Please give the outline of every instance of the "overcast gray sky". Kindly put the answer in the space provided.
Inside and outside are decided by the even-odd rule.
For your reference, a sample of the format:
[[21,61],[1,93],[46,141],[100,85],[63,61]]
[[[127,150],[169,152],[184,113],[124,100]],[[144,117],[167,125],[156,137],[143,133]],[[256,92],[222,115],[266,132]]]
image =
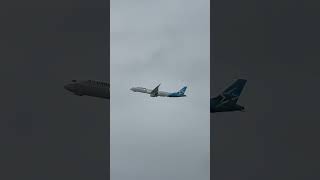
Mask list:
[[[209,179],[209,140],[210,136],[209,119],[209,90],[210,78],[209,45],[210,41],[209,30],[209,0],[193,1],[187,0],[143,1],[115,0],[111,2],[111,65],[111,167],[111,180],[118,180],[129,179],[152,180],[205,180]],[[134,86],[141,86],[152,89],[161,82],[160,90],[172,92],[180,89],[184,85],[188,86],[186,98],[166,98],[160,97],[152,98],[145,94],[133,93],[129,89]]]
[[238,102],[246,107],[246,113],[229,113],[213,114],[211,120],[214,145],[213,156],[213,180],[220,180],[231,179],[246,180],[320,179],[320,173],[318,163],[320,158],[319,153],[319,87],[319,42],[320,38],[319,33],[320,27],[319,23],[314,23],[320,18],[319,1],[285,1],[281,0],[273,1],[229,0],[231,1],[215,0],[212,10],[212,36],[211,89],[212,95],[215,95],[235,78],[243,77],[249,80]]
[[84,1],[62,0],[54,0],[44,1],[32,0],[30,1],[3,1],[1,5],[0,54],[1,62],[0,69],[2,73],[0,80],[4,85],[1,91],[0,136],[1,151],[0,156],[1,160],[0,164],[1,168],[0,179],[23,180],[53,180],[57,179],[66,180],[75,179],[80,180],[84,179],[99,180],[108,178],[109,146],[108,142],[109,120],[109,101],[95,98],[74,96],[62,87],[73,79],[97,79],[109,81],[108,36],[108,2],[104,0]]

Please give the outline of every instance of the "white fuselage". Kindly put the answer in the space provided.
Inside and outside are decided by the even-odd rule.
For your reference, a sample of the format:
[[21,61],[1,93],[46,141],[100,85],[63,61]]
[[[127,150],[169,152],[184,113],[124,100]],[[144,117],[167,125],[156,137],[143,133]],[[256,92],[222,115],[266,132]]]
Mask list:
[[[141,87],[134,87],[129,90],[132,90],[134,92],[138,92],[142,93],[151,94],[152,90],[150,89],[145,88]],[[159,90],[157,95],[160,96],[165,97],[169,97],[167,96],[171,93],[168,92],[160,91]]]

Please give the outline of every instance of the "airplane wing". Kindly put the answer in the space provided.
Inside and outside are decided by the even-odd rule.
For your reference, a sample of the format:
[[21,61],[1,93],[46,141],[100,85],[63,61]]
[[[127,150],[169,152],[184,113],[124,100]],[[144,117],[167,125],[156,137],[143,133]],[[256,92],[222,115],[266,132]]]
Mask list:
[[161,84],[158,85],[158,86],[151,91],[150,96],[154,97],[158,96],[159,88],[159,87]]

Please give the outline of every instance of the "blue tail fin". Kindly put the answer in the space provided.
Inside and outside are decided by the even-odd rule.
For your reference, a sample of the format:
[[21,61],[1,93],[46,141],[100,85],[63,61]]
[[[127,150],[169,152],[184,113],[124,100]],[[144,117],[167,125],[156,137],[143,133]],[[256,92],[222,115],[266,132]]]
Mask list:
[[242,79],[237,79],[234,83],[225,90],[223,91],[222,95],[229,98],[232,98],[235,103],[236,103],[245,85],[247,81],[248,80]]
[[184,95],[185,92],[187,88],[187,86],[184,86],[183,88],[178,91],[178,92],[180,95]]

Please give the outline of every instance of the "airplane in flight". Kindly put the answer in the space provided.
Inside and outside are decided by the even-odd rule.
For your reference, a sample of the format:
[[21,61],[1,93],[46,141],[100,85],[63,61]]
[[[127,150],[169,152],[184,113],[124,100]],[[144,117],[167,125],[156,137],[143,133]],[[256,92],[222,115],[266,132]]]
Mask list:
[[159,85],[152,90],[153,89],[149,89],[141,87],[134,87],[130,89],[130,90],[134,92],[138,92],[143,93],[150,94],[151,97],[159,97],[157,96],[166,97],[186,97],[185,92],[187,88],[187,86],[186,86],[179,90],[180,91],[170,93],[170,92],[159,91],[159,89],[160,83]]
[[244,112],[244,107],[238,104],[237,103],[238,100],[245,85],[247,81],[248,80],[242,79],[237,79],[234,83],[225,90],[219,95],[215,97],[210,99],[210,113],[222,112],[239,111]]
[[95,80],[82,80],[76,81],[78,80],[72,80],[72,83],[67,84],[63,87],[67,90],[75,94],[76,95],[81,96],[85,95],[95,97],[101,98],[110,99],[110,84],[106,82]]

